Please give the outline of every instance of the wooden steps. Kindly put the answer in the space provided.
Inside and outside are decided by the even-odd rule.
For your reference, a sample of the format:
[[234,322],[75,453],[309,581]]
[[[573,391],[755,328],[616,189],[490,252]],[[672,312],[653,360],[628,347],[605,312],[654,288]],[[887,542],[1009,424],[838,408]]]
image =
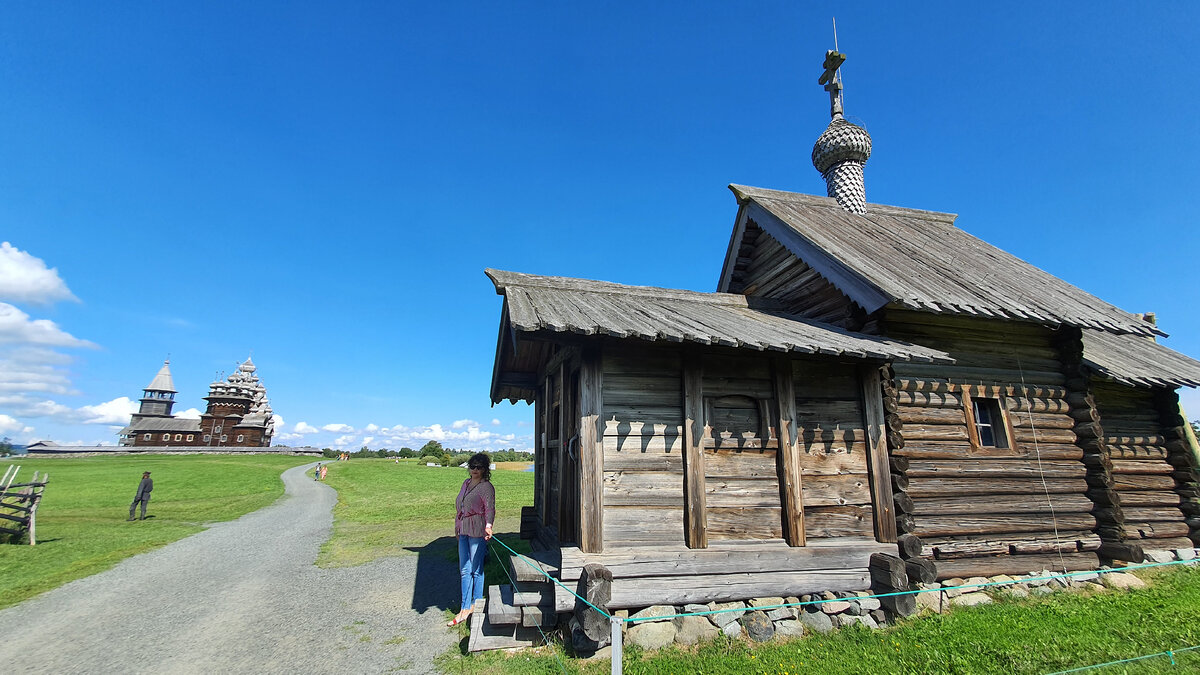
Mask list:
[[476,600],[470,622],[470,635],[468,643],[468,652],[528,647],[540,644],[541,635],[537,628],[527,627],[516,624],[491,624],[486,609],[487,602],[481,598]]
[[542,631],[555,627],[559,621],[555,608],[555,586],[540,570],[552,575],[558,575],[559,551],[541,551],[525,557],[509,556],[510,576],[515,580],[514,584],[493,585],[488,588],[487,598],[476,601],[471,621],[471,636],[467,647],[470,652],[530,646],[541,643]]

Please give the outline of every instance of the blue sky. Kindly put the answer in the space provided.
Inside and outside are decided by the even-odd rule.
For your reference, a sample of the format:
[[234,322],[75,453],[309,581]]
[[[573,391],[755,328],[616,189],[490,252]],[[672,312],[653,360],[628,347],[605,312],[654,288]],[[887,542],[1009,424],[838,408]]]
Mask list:
[[[282,423],[276,439],[320,446],[418,447],[428,438],[463,448],[531,447],[531,407],[489,404],[488,393],[501,302],[483,272],[484,267],[713,291],[736,211],[729,182],[823,195],[824,185],[809,161],[812,144],[828,122],[828,98],[816,81],[836,13],[849,119],[868,127],[875,145],[866,174],[869,201],[959,213],[958,226],[1130,311],[1156,311],[1170,347],[1200,358],[1197,214],[1200,210],[1200,41],[1194,38],[1200,7],[1193,3],[1002,3],[730,3],[5,3],[0,11],[0,242],[0,404],[0,433],[18,441],[113,442],[130,406],[169,354],[181,410],[203,409],[208,383],[251,353]],[[1184,400],[1200,412],[1200,397],[1188,389]]]

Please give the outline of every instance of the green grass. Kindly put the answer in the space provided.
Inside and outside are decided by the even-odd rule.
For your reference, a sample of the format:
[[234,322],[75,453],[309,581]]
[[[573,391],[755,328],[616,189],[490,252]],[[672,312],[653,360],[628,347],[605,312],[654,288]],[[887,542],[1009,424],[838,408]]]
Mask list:
[[[447,556],[456,559],[457,553],[454,543],[454,502],[462,482],[468,476],[464,468],[428,467],[414,460],[372,459],[354,459],[346,462],[330,462],[326,482],[338,491],[338,502],[334,510],[335,522],[332,536],[322,547],[317,564],[326,567],[359,565],[382,557],[406,555],[440,541],[448,550]],[[491,476],[497,494],[497,518],[493,528],[495,533],[516,533],[519,528],[521,506],[532,504],[533,476],[531,472],[496,469]],[[489,581],[503,572],[493,567]],[[515,535],[503,539],[514,547]]]
[[[1132,592],[1066,593],[1026,600],[1006,598],[995,604],[911,619],[886,630],[849,629],[782,642],[758,644],[722,638],[696,649],[670,648],[649,654],[627,645],[624,672],[629,674],[702,673],[722,674],[761,673],[1048,673],[1200,645],[1200,568],[1170,568],[1140,575],[1152,581],[1151,588]],[[594,673],[608,673],[608,662],[587,663],[565,657],[557,646],[536,654],[447,655],[439,664],[448,672],[491,673],[560,673]],[[1120,664],[1094,673],[1175,673],[1200,671],[1199,650],[1175,655],[1176,667],[1166,656]]]
[[[68,582],[108,569],[123,559],[156,548],[202,530],[206,523],[230,520],[268,505],[284,493],[279,474],[288,467],[311,462],[311,458],[284,456],[155,456],[151,455],[57,459],[17,459],[0,465],[20,464],[19,483],[31,478],[35,470],[49,473],[50,479],[37,513],[37,546],[0,544],[0,608],[7,607]],[[126,522],[129,508],[143,471],[152,471],[154,487],[146,521]]]

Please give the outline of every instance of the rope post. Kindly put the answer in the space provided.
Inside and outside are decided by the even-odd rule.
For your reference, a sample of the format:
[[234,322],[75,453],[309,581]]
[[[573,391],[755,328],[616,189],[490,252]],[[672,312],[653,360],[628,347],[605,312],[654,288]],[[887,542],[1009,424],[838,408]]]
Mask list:
[[611,651],[612,655],[611,662],[611,675],[623,675],[623,665],[622,661],[623,651],[623,645],[622,622],[620,618],[616,617],[610,617],[611,635]]

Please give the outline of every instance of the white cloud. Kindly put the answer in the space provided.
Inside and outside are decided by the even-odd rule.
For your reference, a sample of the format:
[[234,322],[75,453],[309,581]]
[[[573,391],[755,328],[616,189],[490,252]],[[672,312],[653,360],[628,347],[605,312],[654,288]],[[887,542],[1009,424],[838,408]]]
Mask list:
[[365,436],[360,443],[364,446],[369,446],[372,441],[376,438],[372,436]]
[[273,441],[277,441],[281,442],[295,440],[303,438],[303,435],[298,433],[281,433],[273,435]]
[[494,418],[490,421],[493,426],[497,426],[501,424],[501,422],[498,418]]
[[326,431],[336,433],[348,433],[354,430],[352,426],[345,424],[327,424],[320,428]]
[[380,430],[379,426],[373,423],[369,423],[364,429],[366,431],[372,433],[376,432]]
[[62,300],[78,300],[59,276],[56,268],[48,268],[43,260],[14,247],[8,242],[2,242],[0,246],[0,298],[16,302],[25,302],[39,304],[48,304]]
[[319,433],[319,429],[302,421],[295,425],[294,430],[295,434],[298,434],[302,435],[307,434]]
[[460,419],[462,420],[457,420],[452,423],[452,428],[457,429],[469,426],[478,426],[478,422],[468,419]]
[[130,420],[130,416],[138,410],[138,403],[123,396],[92,406],[82,406],[77,413],[80,422],[87,424],[127,424]]
[[202,411],[194,407],[185,410],[173,413],[175,417],[181,419],[200,419],[202,415]]
[[354,443],[357,437],[353,435],[345,435],[339,437],[333,441],[334,446],[343,447]]
[[29,315],[12,305],[0,301],[0,343],[9,343],[39,345],[59,347],[84,347],[93,348],[97,346],[89,341],[79,339],[62,330],[52,321],[44,319],[31,319]]
[[26,425],[19,420],[5,414],[0,414],[0,434],[29,434],[33,432],[34,428]]

